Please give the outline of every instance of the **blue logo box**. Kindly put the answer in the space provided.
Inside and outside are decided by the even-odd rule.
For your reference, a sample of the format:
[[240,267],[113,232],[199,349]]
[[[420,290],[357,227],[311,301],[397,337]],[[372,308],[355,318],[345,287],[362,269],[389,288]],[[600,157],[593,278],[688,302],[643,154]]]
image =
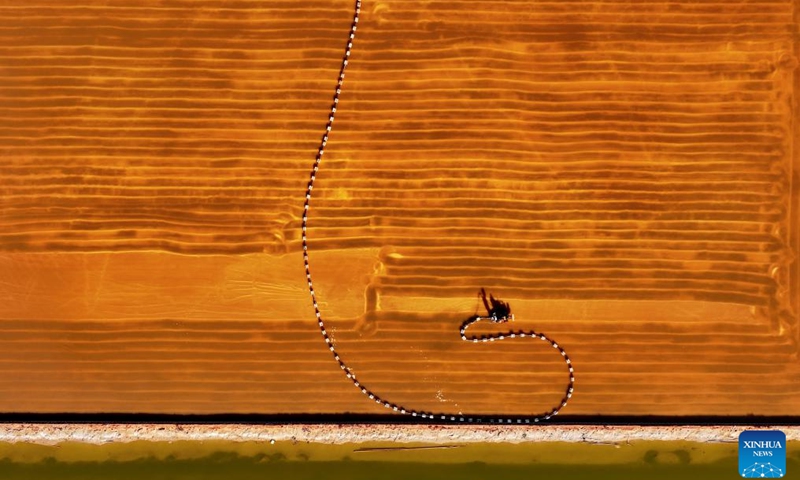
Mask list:
[[786,435],[780,431],[743,431],[739,437],[739,474],[745,478],[783,478],[786,473]]

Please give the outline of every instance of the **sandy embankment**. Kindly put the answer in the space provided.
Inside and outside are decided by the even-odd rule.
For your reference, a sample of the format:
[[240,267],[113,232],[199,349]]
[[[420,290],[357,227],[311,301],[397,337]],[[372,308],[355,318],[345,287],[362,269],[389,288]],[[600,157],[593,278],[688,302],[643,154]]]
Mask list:
[[[529,426],[452,426],[430,425],[193,425],[158,424],[0,424],[0,441],[4,442],[52,445],[67,442],[80,442],[90,444],[121,443],[139,441],[169,442],[182,441],[275,442],[285,441],[336,444],[374,442],[419,443],[431,443],[435,444],[493,442],[501,443],[556,442],[608,444],[638,441],[680,441],[710,443],[723,443],[736,442],[741,431],[754,428],[746,426],[659,426],[649,427],[627,426],[610,426],[606,427],[575,425]],[[778,429],[785,432],[788,440],[800,440],[800,426],[769,426],[758,429]]]

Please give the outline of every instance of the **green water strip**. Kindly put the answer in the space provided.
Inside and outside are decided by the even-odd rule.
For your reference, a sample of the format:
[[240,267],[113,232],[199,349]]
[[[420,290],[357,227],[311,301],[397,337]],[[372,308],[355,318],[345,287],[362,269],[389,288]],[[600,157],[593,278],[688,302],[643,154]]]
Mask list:
[[[350,480],[394,478],[425,479],[490,479],[494,480],[543,478],[608,479],[696,479],[738,478],[737,445],[682,442],[644,442],[608,444],[540,443],[505,444],[501,443],[431,445],[381,442],[337,445],[328,445],[296,441],[274,442],[233,442],[217,441],[143,442],[100,444],[66,443],[50,446],[20,443],[0,443],[0,479],[18,480],[81,479],[200,479],[240,480],[259,479],[346,479]],[[788,442],[787,478],[800,477],[800,442]]]

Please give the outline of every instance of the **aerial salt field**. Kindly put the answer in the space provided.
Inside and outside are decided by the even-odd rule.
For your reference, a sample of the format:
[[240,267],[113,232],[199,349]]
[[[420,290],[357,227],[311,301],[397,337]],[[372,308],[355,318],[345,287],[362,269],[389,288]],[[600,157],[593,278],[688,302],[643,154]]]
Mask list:
[[[0,1],[0,406],[4,421],[141,419],[296,422],[401,421],[469,424],[586,424],[600,431],[613,423],[793,424],[800,416],[798,228],[797,70],[797,1],[363,1],[139,0],[132,2],[34,0],[26,3]],[[651,449],[676,462],[726,462],[736,450],[708,458],[690,448],[713,448],[701,440],[688,449],[665,444],[621,459],[619,465],[644,461]],[[224,446],[191,457],[193,461],[236,448]],[[236,453],[247,463],[263,452]]]

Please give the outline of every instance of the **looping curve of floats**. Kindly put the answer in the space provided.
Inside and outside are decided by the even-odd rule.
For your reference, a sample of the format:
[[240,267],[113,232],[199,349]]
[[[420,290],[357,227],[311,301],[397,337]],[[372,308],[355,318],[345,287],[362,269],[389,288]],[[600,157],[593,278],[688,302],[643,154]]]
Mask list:
[[522,338],[539,339],[550,344],[564,359],[568,373],[568,382],[564,395],[558,404],[549,410],[531,417],[496,417],[484,415],[457,415],[416,410],[393,403],[378,395],[367,387],[360,383],[353,372],[340,357],[327,333],[313,285],[309,262],[307,234],[307,227],[313,188],[336,113],[348,64],[356,34],[361,8],[361,0],[356,0],[352,22],[327,123],[316,156],[307,186],[302,221],[302,243],[304,264],[307,282],[319,328],[327,347],[348,379],[370,399],[394,412],[425,419],[457,422],[480,423],[537,423],[543,420],[548,420],[566,406],[574,391],[574,370],[571,360],[564,349],[556,342],[544,334],[534,331],[511,331],[501,334],[476,336],[467,334],[468,327],[482,320],[490,320],[496,323],[503,323],[509,319],[505,317],[499,318],[474,316],[463,322],[460,328],[461,340],[474,343],[493,342],[510,338]]

